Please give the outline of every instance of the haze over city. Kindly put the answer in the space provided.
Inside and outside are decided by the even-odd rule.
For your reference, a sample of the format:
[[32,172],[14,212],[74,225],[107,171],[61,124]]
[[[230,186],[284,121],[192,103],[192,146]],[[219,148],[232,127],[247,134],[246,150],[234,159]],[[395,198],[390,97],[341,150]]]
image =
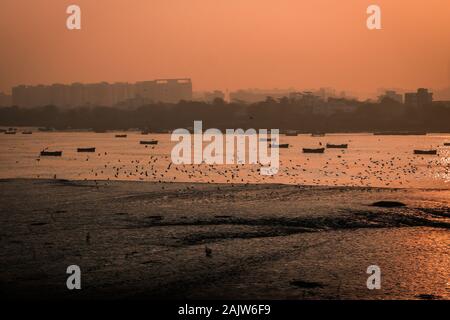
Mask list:
[[209,1],[203,0],[126,1],[122,0],[96,1],[76,0],[82,11],[82,30],[70,31],[65,28],[66,10],[71,1],[38,0],[34,1],[2,0],[0,14],[0,41],[2,48],[0,59],[0,91],[10,93],[12,87],[22,84],[27,85],[81,82],[133,82],[153,79],[187,77],[193,79],[193,91],[232,90],[247,88],[293,88],[302,89],[332,87],[361,98],[374,97],[379,87],[412,90],[421,87],[431,88],[439,100],[439,90],[450,86],[450,37],[449,2],[436,0],[376,1],[382,10],[382,30],[367,30],[365,22],[367,18],[366,9],[371,2],[363,0],[340,2],[330,0],[304,1],[282,0]]

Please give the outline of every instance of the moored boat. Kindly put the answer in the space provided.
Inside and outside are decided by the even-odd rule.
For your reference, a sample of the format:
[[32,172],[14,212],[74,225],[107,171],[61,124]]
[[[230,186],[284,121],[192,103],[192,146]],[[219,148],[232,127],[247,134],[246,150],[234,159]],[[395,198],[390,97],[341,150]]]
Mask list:
[[414,154],[419,155],[437,155],[437,150],[414,150]]
[[127,138],[127,134],[116,134],[115,137],[118,138]]
[[27,135],[33,134],[33,132],[31,131],[23,131],[22,134]]
[[444,146],[450,146],[450,142],[446,142],[445,144],[444,142]]
[[77,152],[82,153],[92,153],[96,151],[96,148],[94,147],[90,147],[86,148],[77,148]]
[[40,152],[40,155],[43,156],[51,156],[58,157],[62,156],[62,151],[48,151],[44,150]]
[[16,131],[8,131],[10,130],[3,132],[8,135],[15,135],[16,133]]
[[324,137],[325,135],[325,133],[322,133],[318,132],[316,133],[312,133],[311,136],[314,137]]
[[324,153],[325,149],[326,148],[303,148],[303,153],[317,153],[319,154]]
[[140,141],[140,144],[143,145],[157,145],[158,143],[158,141],[156,140],[152,140],[148,141]]
[[348,144],[333,144],[327,143],[326,148],[344,149],[347,149],[348,148]]

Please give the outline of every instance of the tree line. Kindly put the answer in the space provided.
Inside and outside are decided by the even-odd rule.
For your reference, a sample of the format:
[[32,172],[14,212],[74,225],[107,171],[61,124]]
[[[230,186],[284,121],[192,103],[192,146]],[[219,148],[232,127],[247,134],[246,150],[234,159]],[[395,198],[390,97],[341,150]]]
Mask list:
[[28,126],[54,128],[59,130],[72,129],[115,130],[127,130],[136,128],[159,132],[192,127],[195,120],[202,120],[204,128],[232,129],[239,128],[294,130],[301,132],[355,132],[402,131],[450,132],[450,104],[435,104],[419,107],[405,105],[389,99],[377,103],[352,100],[335,99],[331,102],[321,102],[320,110],[332,109],[339,103],[346,106],[347,110],[338,110],[332,113],[317,112],[317,106],[299,101],[292,101],[287,98],[275,99],[268,97],[265,101],[249,104],[241,102],[226,103],[219,98],[210,103],[190,101],[181,101],[177,103],[155,103],[132,109],[113,107],[92,106],[67,109],[54,106],[45,106],[28,109],[13,106],[0,108],[0,126]]

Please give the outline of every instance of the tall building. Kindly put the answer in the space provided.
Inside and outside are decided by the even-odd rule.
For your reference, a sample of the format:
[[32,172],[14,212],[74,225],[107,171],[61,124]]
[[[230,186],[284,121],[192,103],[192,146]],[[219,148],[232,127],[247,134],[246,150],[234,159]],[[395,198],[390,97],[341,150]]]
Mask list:
[[182,100],[192,100],[192,84],[190,79],[157,79],[159,80],[139,82],[135,84],[136,91],[135,92],[136,97],[144,98],[150,100],[154,102],[167,102],[176,103]]
[[182,100],[192,100],[192,83],[190,79],[161,79],[159,80],[139,82],[134,84],[124,83],[116,83],[110,84],[106,82],[88,84],[76,83],[69,85],[59,84],[55,84],[48,86],[41,85],[33,86],[17,86],[12,89],[12,103],[17,106],[24,107],[31,107],[51,105],[62,107],[95,106],[112,106],[126,104],[125,102],[132,100],[137,100],[149,102],[159,102],[176,103]]
[[417,100],[417,94],[415,93],[405,93],[405,104],[411,106],[416,106],[418,105]]
[[417,101],[419,106],[424,106],[429,105],[432,103],[433,99],[433,93],[428,92],[428,89],[423,88],[419,88],[417,91]]
[[406,93],[405,96],[405,104],[413,106],[421,106],[419,107],[430,105],[433,101],[433,93],[429,92],[428,89],[424,88],[419,88],[416,93]]

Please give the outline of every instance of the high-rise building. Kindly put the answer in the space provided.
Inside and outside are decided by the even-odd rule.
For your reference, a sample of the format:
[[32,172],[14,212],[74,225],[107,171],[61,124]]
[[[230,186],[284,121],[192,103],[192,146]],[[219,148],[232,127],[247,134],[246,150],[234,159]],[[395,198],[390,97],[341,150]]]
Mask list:
[[429,92],[428,89],[424,88],[419,88],[416,93],[406,93],[405,96],[405,104],[413,106],[421,106],[419,107],[430,105],[433,101],[433,93]]
[[192,84],[190,79],[160,79],[152,81],[137,82],[135,85],[136,91],[135,90],[136,97],[144,98],[154,102],[167,102],[176,103],[182,100],[192,100]]

